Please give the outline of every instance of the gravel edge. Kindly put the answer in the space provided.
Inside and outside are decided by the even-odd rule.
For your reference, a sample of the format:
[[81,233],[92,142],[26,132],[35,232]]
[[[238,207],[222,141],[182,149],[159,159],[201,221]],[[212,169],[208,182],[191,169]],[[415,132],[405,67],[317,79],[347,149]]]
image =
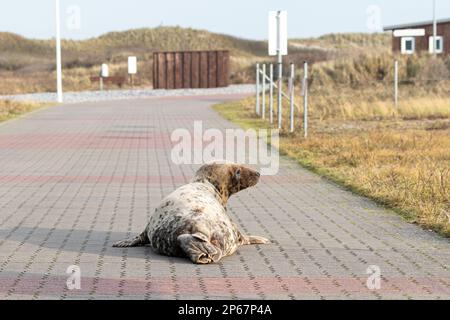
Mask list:
[[[192,96],[239,94],[248,94],[255,93],[255,85],[251,84],[244,84],[242,85],[232,85],[228,87],[203,89],[184,89],[164,90],[160,89],[156,90],[150,89],[120,90],[91,91],[71,92],[64,93],[64,103],[96,102],[97,101],[108,101],[128,99],[137,99],[155,97],[169,97]],[[57,98],[56,93],[34,93],[30,94],[8,95],[0,96],[1,100],[26,101],[31,101],[43,103],[56,102]]]

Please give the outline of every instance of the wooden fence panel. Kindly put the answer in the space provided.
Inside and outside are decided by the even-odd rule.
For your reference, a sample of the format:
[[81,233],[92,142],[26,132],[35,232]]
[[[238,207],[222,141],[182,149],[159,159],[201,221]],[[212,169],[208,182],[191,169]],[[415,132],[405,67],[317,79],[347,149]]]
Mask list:
[[200,88],[208,88],[208,52],[201,52],[200,55]]
[[183,88],[190,88],[191,86],[191,59],[192,53],[188,52],[184,52],[183,55]]
[[175,68],[174,61],[174,53],[167,53],[166,56],[166,88],[169,89],[174,89],[174,72]]
[[220,87],[225,87],[229,85],[229,52],[225,51],[222,51],[218,52],[218,62],[217,66],[218,68],[217,72],[218,76],[217,81],[217,86]]
[[212,51],[208,53],[208,86],[209,88],[213,88],[217,87],[217,52]]
[[156,56],[158,56],[158,64],[157,62],[158,68],[158,88],[165,88],[166,86],[166,58],[165,54],[161,53],[160,53]]
[[194,88],[200,88],[200,53],[198,52],[194,52],[192,53],[191,76],[191,87]]
[[175,89],[179,89],[183,88],[183,68],[182,64],[183,54],[180,52],[178,52],[174,54],[175,56],[175,67],[174,74],[175,86],[174,84]]
[[155,89],[169,89],[192,88],[211,88],[228,86],[229,82],[229,51],[189,51],[185,52],[164,52],[154,53],[153,72],[153,85]]
[[158,63],[156,63],[157,59],[157,55],[155,52],[153,55],[153,62],[154,60],[153,69],[153,76],[152,74],[153,80],[153,86],[154,88],[158,87]]
[[222,87],[223,85],[223,79],[224,67],[223,60],[225,55],[223,51],[219,51],[218,53],[217,51],[217,85],[218,87]]

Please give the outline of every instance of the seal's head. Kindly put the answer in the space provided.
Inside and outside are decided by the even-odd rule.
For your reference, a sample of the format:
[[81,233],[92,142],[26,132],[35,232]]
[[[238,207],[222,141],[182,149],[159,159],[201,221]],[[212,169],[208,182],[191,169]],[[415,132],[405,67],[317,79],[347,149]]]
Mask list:
[[230,196],[240,191],[255,185],[258,183],[260,176],[259,172],[243,165],[231,163],[226,163],[214,162],[214,163],[203,165],[197,172],[192,182],[204,182],[206,181],[212,184],[220,195],[224,206]]

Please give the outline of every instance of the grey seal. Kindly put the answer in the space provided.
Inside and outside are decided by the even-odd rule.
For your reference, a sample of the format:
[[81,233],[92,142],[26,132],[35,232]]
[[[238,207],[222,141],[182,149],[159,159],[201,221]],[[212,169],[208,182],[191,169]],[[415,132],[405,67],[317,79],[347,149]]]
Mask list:
[[193,263],[200,264],[216,263],[224,257],[232,255],[241,245],[264,244],[270,242],[266,238],[258,236],[251,236],[243,234],[229,216],[226,208],[228,200],[232,195],[257,184],[261,175],[256,171],[243,165],[224,163],[211,163],[201,167],[189,184],[183,185],[165,198],[155,210],[145,230],[139,235],[132,239],[119,241],[112,246],[117,247],[133,247],[149,245],[157,253],[163,255],[189,258]]

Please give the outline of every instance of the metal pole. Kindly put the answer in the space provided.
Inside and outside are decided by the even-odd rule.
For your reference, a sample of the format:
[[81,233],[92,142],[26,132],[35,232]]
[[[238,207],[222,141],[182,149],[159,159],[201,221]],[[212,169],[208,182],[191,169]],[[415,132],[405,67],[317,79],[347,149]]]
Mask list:
[[436,0],[433,0],[433,48],[433,53],[436,57],[437,53],[436,43],[437,41],[437,28],[436,11]]
[[395,108],[398,109],[398,60],[395,60],[394,67],[394,98]]
[[278,129],[282,129],[282,63],[281,42],[281,11],[277,11],[277,45],[278,67],[278,119]]
[[263,64],[262,67],[263,78],[262,85],[262,119],[265,119],[266,100],[266,64]]
[[60,1],[56,0],[56,5],[55,3],[56,11],[56,62],[57,84],[57,99],[58,103],[62,103],[63,101],[62,82],[61,51],[61,43],[60,20]]
[[269,71],[270,82],[269,93],[269,103],[270,123],[273,124],[273,64],[270,64]]
[[295,68],[293,63],[291,63],[290,68],[290,114],[290,131],[291,133],[294,132],[294,84],[295,72]]
[[304,87],[305,85],[304,92],[304,137],[307,138],[308,134],[308,64],[305,60],[304,65]]
[[255,111],[258,116],[260,112],[259,113],[260,108],[259,101],[260,96],[259,91],[259,82],[260,78],[259,73],[260,75],[260,70],[259,63],[257,63],[256,66],[256,100]]

